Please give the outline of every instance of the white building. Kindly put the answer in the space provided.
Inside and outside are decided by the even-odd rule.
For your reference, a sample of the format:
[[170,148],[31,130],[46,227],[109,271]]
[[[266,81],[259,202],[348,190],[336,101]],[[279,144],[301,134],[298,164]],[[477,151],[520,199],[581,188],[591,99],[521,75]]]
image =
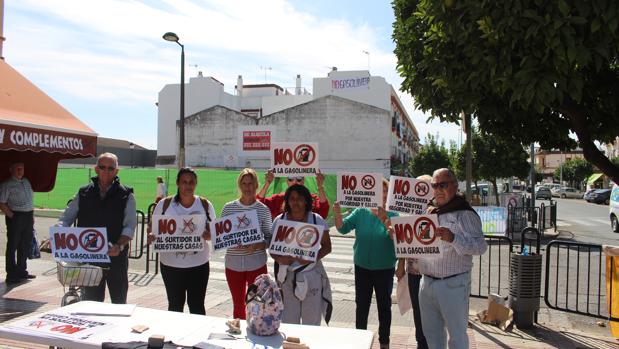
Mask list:
[[[419,148],[419,136],[394,89],[383,77],[370,76],[368,71],[342,71],[332,70],[327,77],[313,79],[313,94],[308,93],[302,86],[301,76],[296,77],[295,88],[286,89],[274,84],[244,85],[240,75],[237,81],[234,95],[226,92],[222,83],[211,77],[200,76],[191,79],[186,86],[186,115],[185,130],[186,164],[192,166],[225,167],[243,167],[248,163],[257,168],[267,168],[269,159],[268,151],[257,149],[243,149],[243,130],[266,130],[269,134],[269,141],[310,141],[319,143],[319,159],[321,167],[332,170],[344,169],[377,170],[388,173],[394,163],[407,163]],[[160,91],[158,105],[158,164],[174,164],[178,148],[179,84],[167,85]]]

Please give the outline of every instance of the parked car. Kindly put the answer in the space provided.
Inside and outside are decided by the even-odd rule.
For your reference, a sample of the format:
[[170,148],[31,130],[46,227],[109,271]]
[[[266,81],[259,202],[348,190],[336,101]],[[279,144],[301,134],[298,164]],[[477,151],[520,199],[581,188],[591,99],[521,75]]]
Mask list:
[[541,187],[536,191],[535,198],[538,199],[544,199],[551,200],[552,198],[551,190],[545,187]]
[[603,203],[607,205],[609,204],[610,200],[611,189],[596,189],[590,194],[588,199],[585,199],[589,202],[591,202],[599,204]]
[[583,193],[579,191],[574,188],[568,187],[563,187],[559,190],[556,190],[552,192],[552,196],[556,197],[565,198],[582,198]]
[[618,221],[619,213],[619,186],[616,184],[614,184],[611,191],[609,208],[610,214],[611,227],[614,232],[619,232],[619,219]]

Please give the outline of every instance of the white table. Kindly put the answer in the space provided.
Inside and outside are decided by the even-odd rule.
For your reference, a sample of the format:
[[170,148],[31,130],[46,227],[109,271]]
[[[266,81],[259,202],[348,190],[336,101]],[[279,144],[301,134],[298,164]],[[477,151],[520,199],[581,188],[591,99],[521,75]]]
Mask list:
[[[191,346],[203,341],[227,348],[280,348],[285,335],[298,337],[312,349],[333,348],[349,348],[353,349],[370,348],[373,338],[373,332],[369,331],[335,327],[282,324],[277,335],[264,337],[247,334],[245,323],[241,323],[242,333],[239,339],[233,340],[208,340],[210,333],[225,333],[227,329],[225,318],[187,314],[137,307],[130,317],[100,316],[90,316],[86,318],[113,323],[114,327],[93,335],[86,339],[79,339],[71,340],[59,338],[51,338],[31,333],[24,333],[14,328],[7,327],[10,323],[0,326],[0,336],[9,339],[66,348],[87,349],[101,348],[101,343],[110,342],[147,341],[150,336],[154,334],[164,335],[166,341],[172,341],[176,344]],[[84,301],[44,313],[64,314],[68,315],[72,312],[88,310],[88,306],[95,302]],[[130,328],[136,325],[144,325],[150,328],[141,334],[132,332]]]

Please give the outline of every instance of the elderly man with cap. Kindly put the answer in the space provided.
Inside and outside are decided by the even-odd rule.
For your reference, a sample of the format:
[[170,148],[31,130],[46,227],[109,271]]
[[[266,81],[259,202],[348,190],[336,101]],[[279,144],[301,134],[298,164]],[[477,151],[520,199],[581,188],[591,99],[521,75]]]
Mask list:
[[[256,199],[266,205],[269,209],[271,213],[272,219],[274,219],[278,216],[283,213],[284,197],[284,193],[277,193],[269,197],[265,197],[266,192],[273,181],[275,177],[272,171],[269,170],[265,175],[265,182],[263,186],[257,194]],[[316,176],[316,181],[319,195],[311,194],[313,203],[312,212],[319,214],[323,218],[327,218],[329,211],[329,203],[324,188],[324,175],[319,172]],[[287,183],[288,187],[297,184],[305,186],[305,177],[287,177]]]
[[17,162],[10,165],[9,169],[11,177],[0,185],[0,210],[4,213],[7,229],[6,264],[6,270],[7,274],[6,279],[6,283],[16,283],[23,280],[36,278],[27,272],[27,258],[32,244],[34,219],[33,212],[33,191],[30,183],[28,179],[24,177],[25,169],[24,163]]
[[136,210],[136,203],[132,188],[122,185],[118,176],[118,159],[116,155],[111,153],[104,153],[99,156],[95,167],[96,177],[91,178],[92,182],[81,188],[60,217],[57,225],[69,227],[77,220],[77,227],[105,227],[110,245],[108,252],[111,263],[103,266],[110,268],[104,270],[103,277],[99,285],[85,288],[85,299],[103,302],[105,298],[105,287],[107,282],[109,293],[112,303],[119,304],[126,304],[128,289],[128,245],[133,237],[137,223]]
[[[468,349],[469,345],[467,333],[469,302],[472,263],[472,256],[485,253],[487,246],[484,237],[480,218],[464,197],[458,194],[458,182],[454,172],[442,167],[434,172],[431,183],[434,193],[434,198],[428,209],[429,213],[437,214],[439,226],[435,230],[435,235],[443,241],[443,253],[439,258],[419,260],[419,271],[423,276],[420,287],[419,300],[424,333],[429,349],[442,349],[448,347],[452,349]],[[447,334],[450,335],[447,343]]]

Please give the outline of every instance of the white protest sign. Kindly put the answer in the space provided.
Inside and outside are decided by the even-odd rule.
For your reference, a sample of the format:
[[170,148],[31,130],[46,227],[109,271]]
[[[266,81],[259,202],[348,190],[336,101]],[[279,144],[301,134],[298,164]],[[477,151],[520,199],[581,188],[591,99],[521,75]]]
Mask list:
[[319,169],[318,160],[318,143],[304,143],[282,142],[272,142],[270,150],[271,168],[274,175],[278,177],[297,176],[312,176],[316,175]]
[[98,262],[109,263],[107,233],[105,228],[50,227],[50,245],[54,259],[58,261],[91,263]]
[[269,250],[269,254],[297,257],[314,263],[317,259],[318,252],[322,244],[320,244],[323,232],[323,227],[318,225],[279,219],[274,229],[274,235]]
[[98,334],[108,330],[115,325],[110,323],[80,316],[51,313],[47,313],[12,322],[6,326],[23,333],[28,334],[33,334],[42,337],[53,337],[74,340],[86,338],[94,334]]
[[400,212],[409,215],[420,215],[425,213],[427,206],[433,195],[433,191],[431,189],[430,183],[412,178],[393,176],[390,177],[389,188],[386,205],[388,211]]
[[394,241],[396,257],[401,258],[413,258],[422,259],[440,257],[443,249],[442,242],[435,233],[438,223],[437,215],[413,215],[409,216],[398,216],[390,218],[392,226],[395,232]]
[[205,242],[202,236],[206,226],[206,215],[153,215],[152,220],[152,230],[156,238],[153,247],[155,252],[181,252],[202,251],[205,247]]
[[215,251],[224,250],[230,247],[243,246],[259,243],[265,241],[261,231],[256,210],[241,212],[222,217],[210,222],[210,232],[214,232],[213,247]]
[[359,173],[337,172],[337,202],[343,207],[351,207],[355,208],[360,207],[373,208],[382,206],[382,196],[383,192],[382,179],[382,174],[376,173]]

